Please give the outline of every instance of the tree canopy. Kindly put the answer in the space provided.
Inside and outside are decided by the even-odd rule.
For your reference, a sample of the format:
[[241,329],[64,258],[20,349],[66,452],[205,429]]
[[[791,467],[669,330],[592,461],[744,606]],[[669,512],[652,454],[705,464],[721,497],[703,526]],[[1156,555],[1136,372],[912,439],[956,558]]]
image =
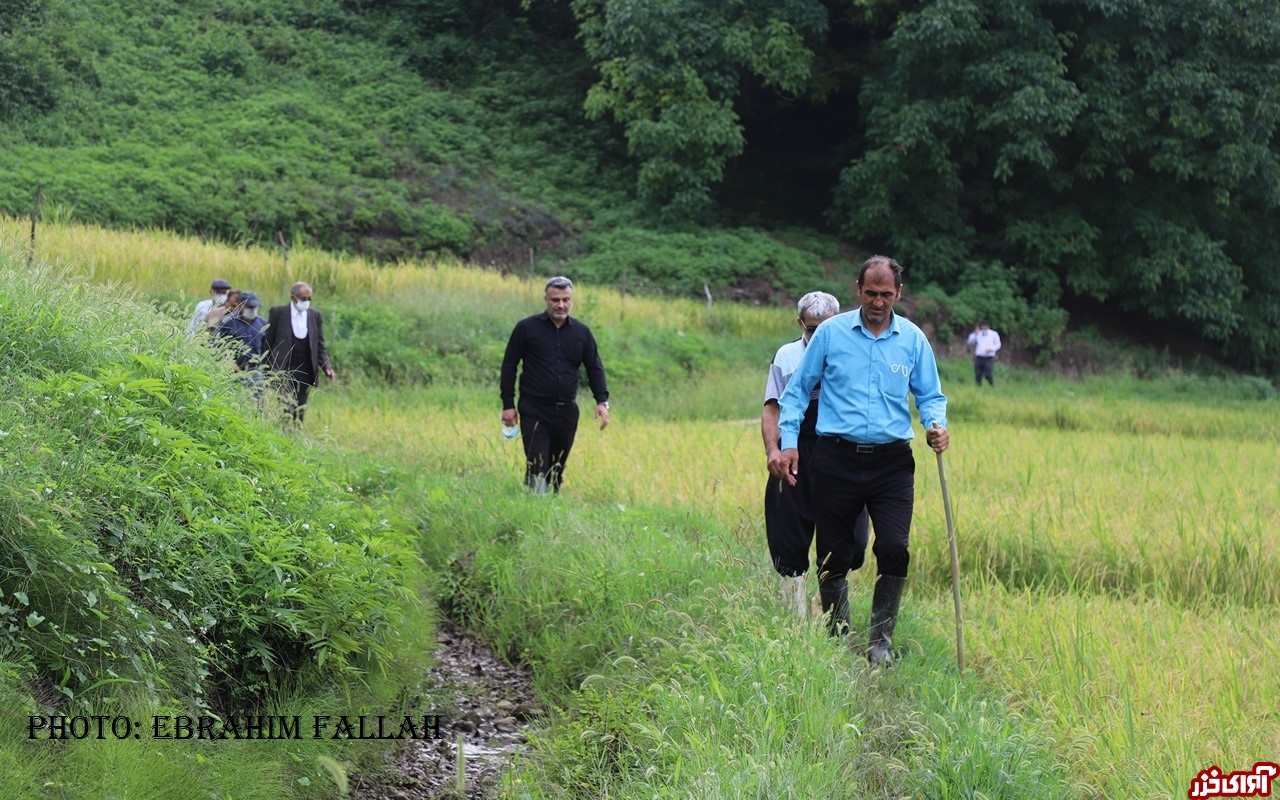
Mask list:
[[[1270,0],[465,0],[159,0],[104,0],[90,13],[73,0],[16,0],[0,8],[0,210],[27,211],[36,181],[79,218],[117,225],[153,225],[240,241],[294,238],[392,260],[448,252],[479,262],[566,263],[660,291],[683,292],[725,276],[784,295],[830,280],[849,251],[890,253],[906,265],[908,285],[959,317],[977,313],[1050,353],[1072,314],[1101,308],[1125,326],[1195,340],[1242,368],[1280,375],[1280,262],[1276,210],[1280,200],[1280,4]],[[765,240],[800,253],[804,269],[775,267],[792,259],[737,246]],[[654,265],[682,264],[673,278]]]
[[1280,6],[1264,0],[1216,0],[1175,4],[1141,0],[941,0],[901,16],[879,55],[879,67],[863,89],[869,147],[841,176],[838,219],[848,235],[885,243],[928,279],[954,287],[968,270],[987,269],[993,261],[1014,267],[1027,298],[1052,305],[1067,295],[1107,301],[1116,311],[1187,329],[1255,366],[1280,358],[1275,212],[1280,195],[1280,156],[1274,138],[1280,111]]
[[[1065,315],[1036,314],[1078,299],[1104,301],[1111,309],[1210,341],[1238,363],[1256,369],[1280,364],[1280,273],[1275,247],[1280,161],[1275,138],[1280,105],[1280,6],[1269,0],[1215,0],[1173,4],[1155,0],[938,0],[934,2],[837,4],[611,0],[576,0],[583,40],[601,78],[588,95],[587,108],[623,123],[631,154],[640,161],[639,192],[682,213],[708,200],[708,190],[750,136],[734,109],[750,79],[785,94],[829,92],[829,74],[815,74],[815,51],[828,61],[866,65],[844,72],[858,87],[864,126],[854,144],[857,154],[840,175],[830,216],[843,234],[871,248],[887,250],[911,266],[912,281],[955,292],[986,285],[992,306],[1023,309],[1014,324],[1060,327]],[[836,40],[831,21],[868,34]]]

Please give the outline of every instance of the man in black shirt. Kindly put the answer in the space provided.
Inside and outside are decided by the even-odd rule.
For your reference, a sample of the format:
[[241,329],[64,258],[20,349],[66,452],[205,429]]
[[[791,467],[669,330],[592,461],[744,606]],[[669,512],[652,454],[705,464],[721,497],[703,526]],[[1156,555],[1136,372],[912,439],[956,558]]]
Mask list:
[[[580,414],[576,402],[580,365],[585,365],[589,386],[596,402],[595,416],[602,431],[609,423],[608,393],[604,370],[593,335],[585,324],[569,316],[572,305],[572,281],[565,277],[554,277],[547,281],[544,292],[546,312],[528,317],[517,323],[507,344],[500,375],[503,426],[513,426],[523,420],[522,435],[527,463],[525,483],[534,493],[545,494],[548,488],[558,493],[562,481],[564,466],[574,442]],[[518,411],[515,399],[517,365],[522,362]]]

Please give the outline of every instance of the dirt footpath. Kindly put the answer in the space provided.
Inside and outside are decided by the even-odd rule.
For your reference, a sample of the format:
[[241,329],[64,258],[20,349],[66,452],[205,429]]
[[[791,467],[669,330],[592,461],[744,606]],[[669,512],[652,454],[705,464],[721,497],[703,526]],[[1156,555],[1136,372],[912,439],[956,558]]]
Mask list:
[[[440,621],[435,661],[425,681],[441,707],[431,710],[441,716],[441,738],[411,741],[388,755],[384,768],[377,774],[352,776],[350,797],[354,800],[425,800],[429,798],[464,798],[480,800],[497,796],[501,774],[511,756],[526,743],[525,731],[537,710],[528,673],[508,665],[492,651],[447,620]],[[465,793],[459,794],[456,789],[457,746],[460,736],[465,760]]]

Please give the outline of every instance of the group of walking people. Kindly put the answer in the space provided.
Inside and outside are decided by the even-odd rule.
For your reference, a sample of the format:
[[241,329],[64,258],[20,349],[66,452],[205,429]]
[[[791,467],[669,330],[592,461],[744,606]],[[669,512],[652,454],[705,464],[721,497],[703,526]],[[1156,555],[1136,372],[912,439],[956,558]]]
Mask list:
[[[802,617],[809,610],[805,582],[815,532],[820,604],[833,636],[851,633],[848,574],[862,567],[872,529],[878,574],[872,599],[866,656],[874,665],[891,661],[893,636],[910,563],[909,536],[913,513],[915,464],[911,442],[914,437],[910,404],[914,397],[928,446],[939,454],[948,448],[947,408],[932,347],[919,327],[893,311],[902,291],[902,267],[892,258],[874,255],[861,266],[856,283],[857,308],[839,314],[839,301],[829,293],[813,292],[799,299],[797,320],[802,336],[777,350],[767,379],[761,425],[769,472],[764,508],[768,544],[774,568],[782,576],[784,600]],[[580,418],[576,401],[580,369],[585,369],[601,430],[609,424],[609,393],[596,341],[588,327],[571,316],[573,284],[567,277],[554,277],[544,287],[545,311],[518,321],[509,338],[500,371],[501,421],[508,430],[519,424],[526,456],[525,484],[536,495],[559,491]]]
[[[862,264],[856,280],[857,308],[841,314],[838,298],[820,291],[804,295],[796,307],[801,336],[777,349],[766,380],[761,426],[769,474],[764,503],[766,535],[773,566],[781,578],[784,601],[803,617],[809,606],[805,583],[814,538],[820,603],[833,636],[851,634],[848,573],[862,568],[872,529],[878,575],[872,597],[866,655],[871,664],[888,663],[910,560],[909,540],[915,492],[911,403],[914,399],[928,446],[939,454],[948,448],[947,407],[932,346],[920,328],[893,310],[902,293],[902,266],[892,258],[875,255]],[[558,493],[580,419],[577,397],[580,372],[585,370],[601,431],[609,424],[609,392],[597,343],[589,327],[572,316],[573,282],[558,275],[544,284],[544,311],[518,321],[508,339],[500,371],[501,422],[506,429],[520,429],[526,458],[525,484],[535,494]],[[335,378],[324,339],[322,314],[311,306],[314,290],[304,281],[292,285],[289,304],[272,307],[263,321],[258,295],[217,278],[190,320],[189,332],[204,328],[239,343],[236,367],[252,374],[264,369],[278,371],[292,422],[302,424],[309,393],[320,375]],[[976,380],[988,379],[1000,339],[984,322],[974,334]]]
[[323,333],[323,315],[311,306],[314,291],[309,284],[300,281],[291,286],[289,303],[270,308],[266,320],[260,314],[261,301],[256,292],[232,287],[226,279],[218,278],[211,282],[210,297],[198,303],[188,326],[188,334],[193,336],[203,329],[213,336],[235,342],[237,368],[244,373],[259,397],[266,379],[264,371],[273,371],[280,376],[279,385],[291,424],[301,425],[304,418],[310,390],[317,385],[322,374],[332,381],[336,376],[330,361]]
[[808,556],[816,532],[816,565],[820,602],[832,635],[845,636],[851,633],[848,573],[863,567],[871,526],[878,574],[872,598],[865,656],[875,666],[891,661],[893,636],[910,563],[909,536],[913,514],[915,462],[911,442],[914,437],[909,400],[914,399],[929,447],[939,454],[948,448],[947,398],[942,392],[934,351],[921,329],[893,311],[902,291],[902,267],[894,259],[875,255],[862,264],[855,284],[859,308],[840,314],[837,298],[822,292],[807,293],[797,304],[801,337],[779,349],[768,372],[761,426],[769,473],[765,501],[766,532],[773,564],[781,578],[783,598],[802,617],[809,608],[803,580],[810,566]]

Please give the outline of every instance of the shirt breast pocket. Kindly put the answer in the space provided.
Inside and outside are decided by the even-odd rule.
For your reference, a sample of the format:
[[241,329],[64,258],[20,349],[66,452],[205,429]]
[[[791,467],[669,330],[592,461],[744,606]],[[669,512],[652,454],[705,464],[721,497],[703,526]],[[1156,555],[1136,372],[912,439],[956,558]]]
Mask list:
[[906,395],[910,382],[910,366],[906,364],[889,363],[885,372],[884,386],[888,394],[897,397]]
[[558,351],[560,358],[575,365],[579,364],[583,359],[584,343],[580,340],[561,341]]

